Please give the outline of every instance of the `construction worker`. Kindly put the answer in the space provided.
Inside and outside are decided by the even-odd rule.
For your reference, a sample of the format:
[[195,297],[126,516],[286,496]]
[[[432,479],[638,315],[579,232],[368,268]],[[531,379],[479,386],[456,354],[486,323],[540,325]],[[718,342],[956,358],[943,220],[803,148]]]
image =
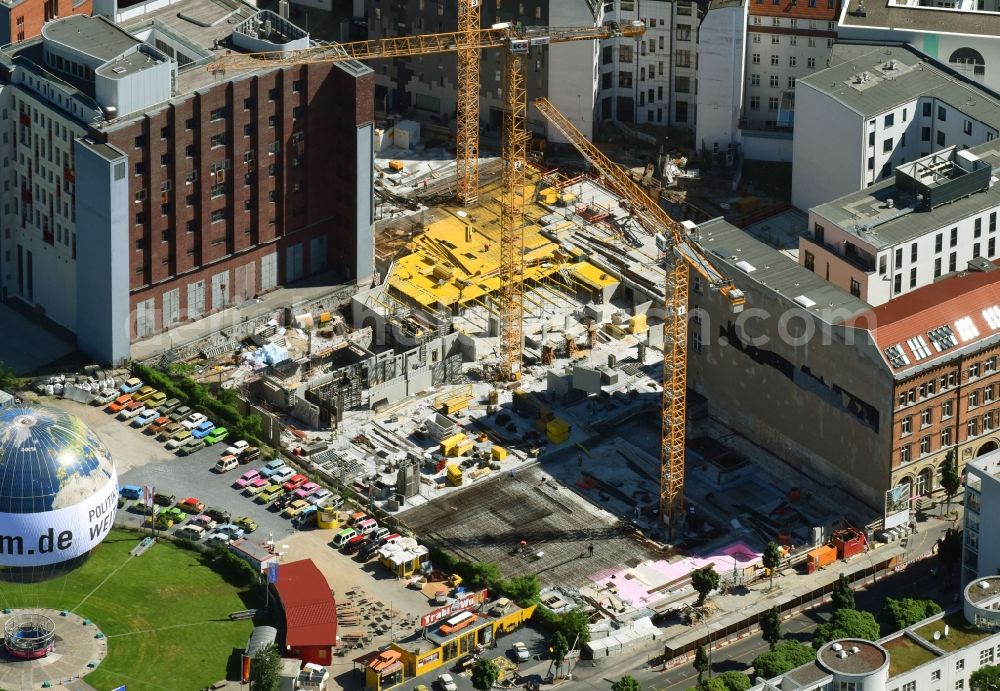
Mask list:
[[593,557],[594,550],[594,546],[592,542],[588,545],[588,549],[589,557]]

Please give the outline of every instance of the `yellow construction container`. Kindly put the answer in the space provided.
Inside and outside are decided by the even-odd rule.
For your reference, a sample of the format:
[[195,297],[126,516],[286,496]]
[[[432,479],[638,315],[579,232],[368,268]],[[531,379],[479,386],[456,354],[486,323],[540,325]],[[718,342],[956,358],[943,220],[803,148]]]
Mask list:
[[568,440],[571,429],[568,423],[564,420],[557,418],[546,424],[546,433],[548,438],[551,443],[561,443]]
[[388,165],[389,169],[396,172],[400,172],[404,170],[405,165],[402,161],[396,160],[391,160]]
[[502,461],[506,459],[508,452],[506,448],[498,446],[493,446],[491,450],[491,456],[493,460],[498,461]]
[[449,485],[456,486],[461,486],[463,478],[463,473],[459,465],[455,464],[451,464],[447,466],[446,473],[446,478]]
[[457,444],[454,450],[455,451],[454,456],[462,456],[467,454],[473,450],[474,446],[473,441],[470,439],[466,438]]
[[454,456],[458,455],[456,449],[460,443],[467,439],[465,433],[459,433],[440,441],[440,447],[441,453],[446,456]]
[[338,528],[340,524],[338,512],[334,510],[326,509],[321,509],[317,511],[316,517],[317,527],[320,529],[328,530]]
[[646,314],[637,314],[629,318],[629,332],[633,334],[645,333],[648,329],[647,325]]

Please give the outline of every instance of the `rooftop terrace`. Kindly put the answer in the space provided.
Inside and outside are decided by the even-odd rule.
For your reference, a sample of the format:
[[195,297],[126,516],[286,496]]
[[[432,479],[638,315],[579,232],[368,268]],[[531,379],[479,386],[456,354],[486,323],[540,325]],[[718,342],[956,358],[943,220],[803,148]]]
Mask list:
[[[966,647],[993,635],[993,632],[979,629],[968,623],[962,614],[955,612],[947,615],[940,619],[913,630],[913,633],[946,652],[952,652]],[[944,629],[947,624],[948,630],[948,635],[944,637]],[[934,637],[935,633],[942,634],[936,641]]]

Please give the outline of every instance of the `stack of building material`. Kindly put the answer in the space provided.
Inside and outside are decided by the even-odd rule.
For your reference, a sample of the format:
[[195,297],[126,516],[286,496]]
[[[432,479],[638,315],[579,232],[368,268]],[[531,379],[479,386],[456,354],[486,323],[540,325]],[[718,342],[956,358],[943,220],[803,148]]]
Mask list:
[[612,657],[624,654],[642,644],[660,639],[663,635],[661,631],[653,625],[649,616],[637,620],[627,627],[616,631],[605,637],[591,640],[585,646],[595,660],[601,657]]
[[571,429],[569,424],[564,420],[556,418],[550,421],[546,424],[546,433],[550,443],[557,444],[567,441],[569,437]]
[[494,445],[491,449],[491,456],[492,460],[497,461],[502,461],[506,459],[508,452],[506,448]]
[[645,314],[638,314],[633,316],[629,320],[629,332],[633,334],[639,334],[647,332],[647,322]]
[[460,466],[457,464],[448,464],[446,471],[446,477],[449,484],[453,486],[461,486],[463,478],[463,473]]
[[460,455],[458,450],[460,445],[469,440],[464,433],[457,433],[440,441],[440,450],[442,455],[447,456],[456,456]]

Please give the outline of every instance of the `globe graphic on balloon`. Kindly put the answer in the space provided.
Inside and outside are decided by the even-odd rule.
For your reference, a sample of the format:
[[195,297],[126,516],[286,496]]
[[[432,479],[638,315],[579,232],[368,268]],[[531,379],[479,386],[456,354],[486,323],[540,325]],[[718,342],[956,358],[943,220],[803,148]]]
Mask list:
[[31,570],[34,577],[45,577],[48,567],[66,566],[85,557],[107,534],[113,524],[117,503],[117,476],[112,456],[95,434],[78,418],[60,409],[44,406],[22,407],[0,410],[0,568]]

